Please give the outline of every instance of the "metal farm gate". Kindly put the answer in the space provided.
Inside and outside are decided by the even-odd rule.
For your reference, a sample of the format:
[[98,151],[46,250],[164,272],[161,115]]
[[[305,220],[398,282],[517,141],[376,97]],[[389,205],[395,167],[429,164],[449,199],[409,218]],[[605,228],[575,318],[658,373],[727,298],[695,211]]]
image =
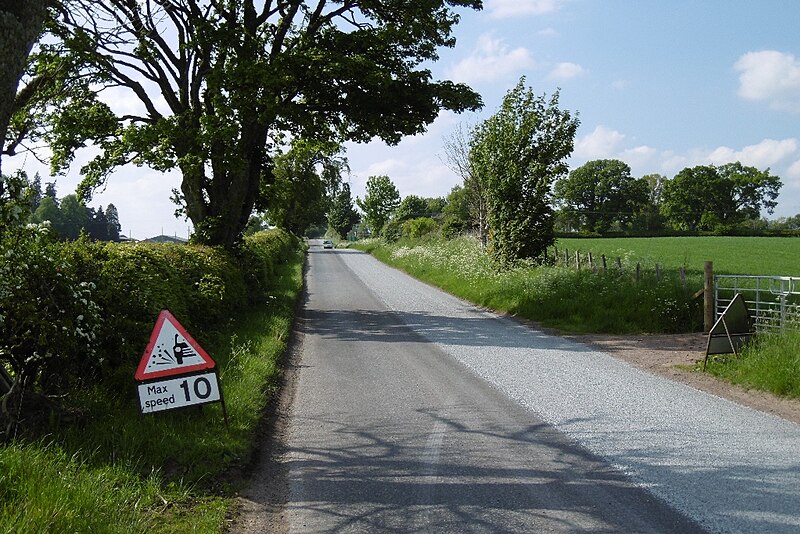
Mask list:
[[730,275],[716,275],[714,279],[715,317],[719,317],[737,293],[741,293],[746,303],[754,324],[757,331],[780,329],[791,324],[800,325],[800,277],[758,276]]

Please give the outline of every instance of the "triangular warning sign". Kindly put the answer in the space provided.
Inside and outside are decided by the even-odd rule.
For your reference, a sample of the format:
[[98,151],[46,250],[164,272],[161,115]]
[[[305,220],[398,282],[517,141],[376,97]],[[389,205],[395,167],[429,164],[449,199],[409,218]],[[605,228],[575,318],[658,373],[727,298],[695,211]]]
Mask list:
[[162,310],[159,315],[149,341],[135,375],[135,380],[140,381],[169,376],[185,374],[195,371],[215,368],[215,362],[186,331],[173,315],[167,310]]

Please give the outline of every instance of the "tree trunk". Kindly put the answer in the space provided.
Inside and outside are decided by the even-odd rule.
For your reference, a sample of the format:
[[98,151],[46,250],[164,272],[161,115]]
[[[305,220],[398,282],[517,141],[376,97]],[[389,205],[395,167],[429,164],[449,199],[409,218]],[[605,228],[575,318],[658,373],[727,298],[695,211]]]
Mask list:
[[[234,162],[230,162],[231,151],[223,146],[212,147],[210,156],[212,177],[208,180],[205,167],[198,165],[185,165],[181,168],[183,175],[182,187],[187,215],[194,223],[196,239],[203,244],[220,245],[230,250],[238,246],[255,204],[261,182],[267,172],[265,148],[269,128],[265,123],[254,121],[243,126]],[[185,149],[191,150],[191,140],[187,139]]]
[[19,82],[26,68],[27,59],[34,44],[40,35],[47,13],[48,0],[0,0],[0,146],[0,154],[5,147],[5,139],[9,123],[15,109],[15,99]]

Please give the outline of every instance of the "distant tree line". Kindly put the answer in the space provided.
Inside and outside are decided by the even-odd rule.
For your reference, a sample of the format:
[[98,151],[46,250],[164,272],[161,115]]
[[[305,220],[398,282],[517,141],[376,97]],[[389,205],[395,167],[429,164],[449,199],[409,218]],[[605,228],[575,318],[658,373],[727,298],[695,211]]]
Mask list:
[[41,180],[38,174],[30,181],[25,173],[20,173],[20,178],[27,184],[30,214],[29,221],[33,223],[47,223],[56,237],[63,240],[76,240],[83,232],[90,240],[101,241],[120,241],[121,235],[121,228],[118,211],[114,204],[109,204],[105,209],[101,206],[95,208],[85,206],[75,194],[70,194],[58,199],[54,182],[47,183],[42,191]]
[[760,220],[762,209],[771,214],[777,204],[776,200],[782,184],[779,178],[770,174],[769,169],[763,171],[735,162],[719,166],[703,165],[683,169],[671,179],[655,174],[637,178],[632,177],[630,167],[619,159],[591,161],[572,171],[568,176],[556,181],[554,188],[554,199],[557,210],[557,227],[559,231],[602,235],[611,232],[645,232],[654,233],[667,231],[728,233],[743,227],[752,227],[755,222]]

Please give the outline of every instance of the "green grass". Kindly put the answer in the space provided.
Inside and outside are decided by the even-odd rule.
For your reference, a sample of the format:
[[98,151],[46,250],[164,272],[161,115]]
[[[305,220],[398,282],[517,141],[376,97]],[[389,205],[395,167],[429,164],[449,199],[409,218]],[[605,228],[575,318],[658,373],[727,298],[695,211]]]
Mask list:
[[155,508],[160,502],[159,496],[160,488],[157,476],[141,477],[122,466],[88,466],[58,447],[32,444],[0,448],[0,516],[2,520],[0,531],[19,533],[48,532],[83,532],[110,533],[122,528],[131,533],[147,532],[152,522],[152,516],[145,512]]
[[690,294],[703,284],[699,275],[690,275],[687,290],[683,289],[677,271],[665,271],[661,280],[656,280],[654,272],[644,272],[640,281],[636,282],[631,272],[610,271],[606,274],[555,267],[525,266],[507,271],[498,271],[474,239],[462,238],[454,240],[388,245],[375,241],[357,244],[358,248],[369,251],[381,260],[460,297],[480,305],[517,315],[566,332],[651,333],[693,331],[702,327],[699,303],[690,299]]
[[709,373],[745,387],[768,391],[774,394],[794,398],[800,398],[800,354],[797,349],[800,344],[800,330],[790,329],[783,332],[761,334],[738,355],[725,355],[710,358],[706,369]]
[[683,266],[690,271],[702,272],[705,261],[713,261],[716,274],[800,276],[800,237],[736,237],[704,236],[696,237],[617,238],[580,239],[576,238],[559,239],[555,245],[562,253],[566,247],[573,257],[576,250],[585,253],[591,251],[597,260],[604,253],[610,264],[616,256],[633,265],[638,261],[651,266],[658,263],[667,269],[677,269]]
[[127,533],[222,532],[225,516],[231,508],[234,487],[224,481],[226,469],[249,458],[255,430],[266,404],[278,388],[279,357],[283,354],[292,323],[296,299],[302,284],[302,255],[298,255],[277,278],[269,305],[231,322],[229,330],[208,335],[204,347],[218,364],[231,428],[225,429],[220,404],[143,416],[138,414],[132,373],[78,393],[70,402],[82,414],[78,423],[66,424],[41,441],[12,443],[0,449],[0,532],[123,532]]

